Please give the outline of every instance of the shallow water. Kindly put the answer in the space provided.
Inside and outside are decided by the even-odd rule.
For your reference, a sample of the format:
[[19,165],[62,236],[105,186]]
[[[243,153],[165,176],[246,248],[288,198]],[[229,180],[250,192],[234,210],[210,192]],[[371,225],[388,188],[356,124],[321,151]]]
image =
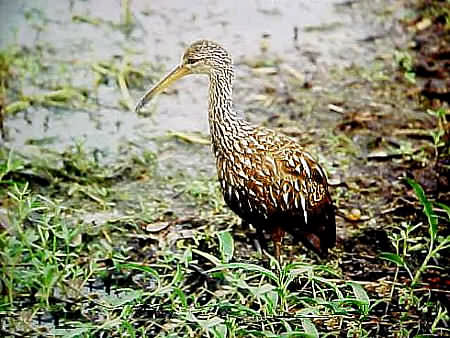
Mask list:
[[[301,73],[313,73],[330,65],[345,66],[357,60],[362,63],[373,58],[373,44],[361,41],[390,29],[374,14],[384,8],[385,2],[364,1],[357,3],[338,1],[277,1],[273,0],[245,1],[199,1],[187,3],[183,1],[150,2],[134,0],[130,4],[136,26],[128,33],[116,27],[121,21],[121,2],[108,0],[92,1],[62,1],[34,0],[0,1],[0,48],[4,49],[13,44],[33,48],[39,45],[50,46],[54,51],[54,59],[76,64],[105,60],[117,55],[132,54],[132,60],[138,62],[146,60],[169,69],[178,61],[186,44],[194,40],[206,38],[218,41],[231,51],[237,65],[238,89],[248,87],[257,91],[259,84],[251,79],[252,75],[242,62],[261,56],[262,45],[268,57],[280,59]],[[8,132],[7,145],[20,149],[32,140],[43,140],[47,147],[61,149],[77,140],[84,142],[87,147],[100,149],[110,153],[116,152],[119,145],[129,141],[152,149],[159,148],[147,138],[166,134],[168,130],[207,132],[207,79],[190,77],[175,85],[175,95],[163,95],[157,100],[156,113],[150,118],[144,118],[117,106],[118,89],[107,85],[99,85],[98,95],[101,106],[95,111],[63,110],[40,107],[8,117],[5,122]],[[73,85],[93,89],[93,76],[82,73],[72,73]],[[235,95],[238,107],[242,109],[247,91],[236,90]],[[98,25],[72,20],[78,14],[99,21]],[[132,91],[133,98],[137,99],[143,92]]]

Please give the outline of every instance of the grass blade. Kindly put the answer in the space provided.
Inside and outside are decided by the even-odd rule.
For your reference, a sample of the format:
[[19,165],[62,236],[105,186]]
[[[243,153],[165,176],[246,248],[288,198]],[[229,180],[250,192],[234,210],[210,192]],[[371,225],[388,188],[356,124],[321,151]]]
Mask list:
[[417,182],[411,179],[407,178],[408,183],[413,189],[418,199],[424,208],[424,212],[428,219],[430,236],[433,240],[436,238],[437,230],[437,218],[433,210],[432,205],[427,198],[423,189]]
[[440,206],[440,207],[446,211],[448,219],[450,220],[450,206],[447,205],[439,202],[435,203]]
[[360,284],[353,282],[349,282],[348,284],[352,287],[355,298],[361,303],[360,308],[363,312],[364,315],[367,315],[369,310],[370,300],[365,290]]
[[[203,251],[196,249],[192,249],[192,252],[197,254],[207,259],[212,262],[212,263],[216,265],[220,265],[220,263],[219,259],[212,255]],[[214,271],[221,270],[222,269],[218,269]]]
[[307,318],[305,318],[301,320],[303,329],[304,329],[306,334],[311,337],[319,337],[319,333],[313,322],[309,319]]
[[278,278],[276,274],[271,271],[260,266],[254,264],[240,263],[231,263],[227,264],[224,264],[212,269],[211,269],[206,272],[213,272],[222,270],[227,269],[242,269],[247,271],[251,271],[258,272],[262,274],[272,280],[276,282],[278,282]]
[[121,268],[128,269],[136,270],[140,271],[145,272],[151,275],[156,279],[159,280],[160,278],[159,273],[154,269],[148,266],[132,263],[126,263],[122,264],[117,264],[117,268]]
[[405,266],[405,263],[402,257],[396,254],[387,252],[382,252],[378,257],[382,259],[390,261],[401,267]]
[[232,235],[227,231],[222,231],[218,233],[220,251],[223,263],[227,263],[232,259],[234,251],[234,243]]

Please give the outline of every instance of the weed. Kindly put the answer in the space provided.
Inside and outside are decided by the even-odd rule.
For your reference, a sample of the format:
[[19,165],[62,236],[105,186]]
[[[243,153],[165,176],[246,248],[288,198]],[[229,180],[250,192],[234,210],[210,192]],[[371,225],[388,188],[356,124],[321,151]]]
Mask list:
[[448,129],[447,115],[449,112],[444,108],[439,108],[441,109],[433,110],[430,109],[426,112],[436,118],[436,129],[430,131],[433,141],[435,152],[435,160],[437,165],[440,156],[446,157],[450,156],[450,147],[446,144],[445,139],[449,137],[449,136],[445,134],[450,134],[450,132]]
[[[412,187],[418,200],[423,207],[423,211],[427,219],[428,227],[428,238],[426,239],[419,235],[413,238],[413,233],[417,232],[418,228],[422,226],[421,222],[415,225],[405,222],[401,224],[400,232],[394,232],[391,236],[392,243],[396,251],[395,253],[381,253],[380,258],[393,262],[398,266],[395,276],[396,281],[398,274],[398,267],[406,270],[411,281],[405,292],[401,291],[403,300],[407,305],[405,310],[408,311],[411,306],[421,308],[421,299],[414,295],[419,286],[422,276],[427,269],[441,269],[441,267],[429,264],[430,260],[438,261],[442,252],[450,247],[450,236],[444,237],[438,235],[438,218],[434,211],[433,205],[427,198],[423,189],[418,183],[411,179],[407,179],[408,184]],[[426,254],[419,266],[413,269],[413,262],[409,261],[411,254],[421,250],[426,250]],[[446,316],[440,309],[433,325],[435,328],[433,332],[436,330],[437,323]],[[441,204],[447,211],[450,207]],[[450,214],[447,214],[447,221],[450,221]],[[394,286],[391,291],[391,298],[394,292]]]
[[90,68],[95,72],[96,78],[96,88],[102,83],[106,82],[110,79],[116,82],[122,94],[122,98],[118,103],[130,111],[134,111],[134,102],[129,92],[129,86],[138,86],[142,84],[142,80],[145,78],[144,74],[140,69],[144,66],[133,66],[130,61],[129,57],[124,57],[119,60],[115,59],[93,63]]
[[394,60],[395,62],[400,68],[404,73],[404,77],[409,83],[414,84],[416,83],[416,75],[413,69],[414,62],[412,57],[409,53],[401,51],[395,51],[394,54]]
[[[248,231],[237,226],[237,217],[226,208],[216,178],[208,175],[174,177],[158,168],[157,155],[151,152],[129,153],[110,163],[101,151],[87,149],[83,143],[75,143],[60,153],[41,148],[29,157],[0,147],[0,295],[1,335],[130,336],[286,337],[419,335],[447,333],[448,311],[437,298],[440,290],[430,289],[428,274],[433,270],[442,271],[438,263],[444,261],[448,240],[441,231],[450,211],[447,204],[430,202],[420,188],[410,183],[424,208],[426,217],[422,223],[408,217],[412,207],[401,203],[409,198],[403,186],[394,181],[412,161],[426,168],[431,156],[412,138],[398,140],[393,129],[412,126],[429,138],[429,130],[420,126],[420,118],[403,121],[409,110],[420,110],[404,98],[405,87],[399,85],[389,66],[379,60],[366,67],[352,66],[343,71],[337,67],[304,75],[281,59],[263,57],[250,64],[262,93],[253,103],[255,120],[282,127],[299,126],[291,133],[303,143],[329,146],[322,155],[333,160],[326,163],[339,183],[331,192],[338,208],[344,211],[349,205],[367,213],[349,222],[337,216],[338,229],[345,232],[340,247],[324,261],[313,260],[287,238],[285,249],[289,258],[280,263],[266,256],[255,258]],[[153,64],[136,62],[131,50],[138,34],[127,40],[124,54],[100,61],[83,60],[82,53],[68,61],[61,61],[51,46],[13,47],[0,51],[0,104],[3,118],[32,107],[28,113],[39,114],[41,106],[59,108],[100,110],[95,90],[104,84],[119,92],[119,102],[106,102],[105,107],[133,109],[132,90],[152,81],[143,74],[161,72]],[[72,21],[94,25],[89,29],[121,28],[129,33],[134,24],[131,1],[121,2],[121,24],[114,24],[105,19],[72,14]],[[394,251],[381,256],[396,265],[378,263],[376,255],[380,238],[368,234],[364,244],[352,234],[377,225],[385,235],[386,224],[399,224],[390,237]],[[436,128],[431,132],[437,160],[445,152],[447,115],[443,108],[428,112],[436,117]],[[386,139],[397,147],[388,149],[395,161],[369,159],[362,146],[366,139]],[[395,65],[410,83],[415,83],[413,55],[398,50],[394,55]],[[40,32],[52,21],[41,10],[26,11],[27,20]],[[168,135],[189,143],[209,143],[202,135],[173,132]],[[73,78],[79,73],[95,79],[87,89],[75,86]],[[251,85],[248,90],[237,90],[238,97],[253,100],[247,93],[255,89]],[[264,81],[274,83],[274,75],[279,75],[280,87],[275,89]],[[334,112],[321,114],[328,103],[337,108]],[[377,206],[393,203],[379,214]],[[333,29],[332,24],[308,29]],[[342,121],[348,128],[333,128]],[[354,180],[355,176],[371,176],[366,179]],[[424,222],[429,234],[423,237]]]
[[209,177],[200,177],[185,184],[184,191],[187,194],[193,197],[195,202],[198,206],[206,204],[213,208],[214,212],[220,212],[224,207],[224,203],[221,191],[218,183],[216,180]]
[[12,150],[7,151],[6,149],[0,149],[0,186],[7,184],[12,184],[17,183],[11,179],[5,179],[9,176],[15,172],[19,171],[24,168],[24,162],[20,159],[16,155]]

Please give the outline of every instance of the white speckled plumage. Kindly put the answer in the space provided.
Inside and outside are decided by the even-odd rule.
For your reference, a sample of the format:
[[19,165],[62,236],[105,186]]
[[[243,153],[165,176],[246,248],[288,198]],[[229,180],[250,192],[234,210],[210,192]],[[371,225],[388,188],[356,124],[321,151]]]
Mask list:
[[319,253],[324,253],[335,244],[335,230],[334,211],[324,170],[319,165],[305,150],[292,139],[269,129],[253,125],[238,117],[232,106],[232,84],[234,75],[231,57],[227,51],[215,42],[204,40],[192,43],[183,56],[181,65],[146,93],[137,106],[137,111],[154,95],[163,90],[169,83],[186,74],[201,73],[210,76],[208,114],[213,152],[216,158],[218,176],[225,200],[231,209],[247,222],[252,224],[260,231],[270,231],[275,244],[275,255],[279,257],[279,249],[284,231],[290,232],[294,237]]

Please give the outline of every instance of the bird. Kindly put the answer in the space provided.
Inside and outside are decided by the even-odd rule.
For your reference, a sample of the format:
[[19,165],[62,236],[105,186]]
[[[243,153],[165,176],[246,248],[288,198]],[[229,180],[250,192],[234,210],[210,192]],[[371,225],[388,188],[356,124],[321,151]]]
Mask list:
[[179,64],[143,95],[136,105],[135,111],[139,112],[153,97],[159,94],[177,80],[189,74],[203,74],[209,77],[208,116],[212,150],[215,157],[218,177],[224,200],[230,209],[240,217],[244,223],[251,224],[256,230],[258,238],[264,239],[264,233],[270,234],[274,247],[274,257],[280,262],[282,241],[286,233],[290,233],[296,243],[301,243],[321,257],[325,257],[336,242],[335,208],[329,191],[326,172],[312,156],[300,145],[294,139],[266,127],[255,125],[240,117],[234,108],[232,95],[234,76],[233,62],[230,53],[218,43],[207,40],[194,41],[186,50]]

